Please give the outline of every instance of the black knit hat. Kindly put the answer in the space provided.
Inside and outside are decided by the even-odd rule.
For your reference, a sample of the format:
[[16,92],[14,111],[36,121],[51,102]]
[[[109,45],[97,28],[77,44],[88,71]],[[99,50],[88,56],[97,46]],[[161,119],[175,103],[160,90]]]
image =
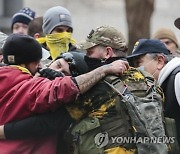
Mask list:
[[42,57],[42,49],[39,43],[32,37],[27,35],[17,34],[12,34],[7,38],[2,50],[3,54],[4,63],[7,64],[28,64],[26,63],[34,62],[41,59]]

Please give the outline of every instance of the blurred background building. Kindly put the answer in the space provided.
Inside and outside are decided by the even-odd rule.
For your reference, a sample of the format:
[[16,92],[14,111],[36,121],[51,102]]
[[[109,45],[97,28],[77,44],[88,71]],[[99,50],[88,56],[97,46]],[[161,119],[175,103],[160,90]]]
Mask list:
[[[26,6],[36,11],[37,16],[42,16],[47,9],[53,6],[59,5],[64,7],[68,9],[71,13],[73,21],[74,31],[73,37],[78,41],[79,41],[85,38],[92,28],[102,25],[110,25],[114,26],[120,30],[127,38],[127,25],[125,13],[125,4],[124,0],[42,0],[44,1],[36,0],[0,0],[0,30],[6,33],[10,33],[11,18],[13,14],[22,8]],[[178,17],[180,17],[179,11],[180,9],[180,0],[155,0],[155,9],[152,16],[151,21],[151,26],[150,30],[151,34],[161,27],[166,27],[172,29],[176,34],[179,40],[180,38],[180,31],[174,27],[174,20]]]

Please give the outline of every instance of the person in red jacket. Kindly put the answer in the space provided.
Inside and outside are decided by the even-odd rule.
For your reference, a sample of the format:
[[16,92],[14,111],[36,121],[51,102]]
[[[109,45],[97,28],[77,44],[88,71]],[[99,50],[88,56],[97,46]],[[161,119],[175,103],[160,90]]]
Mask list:
[[[6,40],[2,50],[3,53],[4,63],[9,65],[0,68],[0,118],[0,125],[3,125],[9,122],[26,118],[36,114],[40,114],[49,111],[54,111],[62,105],[72,102],[81,94],[85,92],[98,82],[98,81],[104,77],[108,74],[122,74],[129,67],[127,62],[119,60],[107,65],[98,68],[86,74],[75,77],[68,76],[62,77],[58,77],[51,81],[51,80],[40,77],[33,77],[37,71],[39,67],[39,63],[42,56],[42,49],[38,42],[30,36],[19,34],[11,34]],[[56,152],[56,140],[55,135],[48,137],[43,137],[34,139],[20,140],[0,140],[0,153],[7,154],[12,154],[16,153],[27,154],[34,153],[32,154],[47,153],[52,154]]]

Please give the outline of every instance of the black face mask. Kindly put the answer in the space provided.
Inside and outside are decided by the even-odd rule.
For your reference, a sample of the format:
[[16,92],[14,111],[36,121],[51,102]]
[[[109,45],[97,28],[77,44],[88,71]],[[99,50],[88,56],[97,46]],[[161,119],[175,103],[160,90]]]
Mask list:
[[91,58],[87,56],[85,56],[84,59],[87,64],[90,71],[95,69],[103,65],[104,65],[104,60],[99,59],[95,58]]
[[113,61],[120,60],[125,60],[126,62],[126,58],[122,57],[111,57],[105,60],[103,59],[91,58],[87,56],[85,56],[85,59],[84,57],[86,64],[87,62],[88,68],[89,66],[90,71],[95,69],[106,64],[109,64],[113,62]]

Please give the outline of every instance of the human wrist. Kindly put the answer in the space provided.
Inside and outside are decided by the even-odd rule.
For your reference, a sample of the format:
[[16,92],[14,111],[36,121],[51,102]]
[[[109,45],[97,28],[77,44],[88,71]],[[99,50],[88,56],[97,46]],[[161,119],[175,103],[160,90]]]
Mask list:
[[104,77],[105,76],[111,73],[111,69],[110,68],[111,64],[107,64],[105,65],[104,65],[99,68],[102,73],[104,73]]

